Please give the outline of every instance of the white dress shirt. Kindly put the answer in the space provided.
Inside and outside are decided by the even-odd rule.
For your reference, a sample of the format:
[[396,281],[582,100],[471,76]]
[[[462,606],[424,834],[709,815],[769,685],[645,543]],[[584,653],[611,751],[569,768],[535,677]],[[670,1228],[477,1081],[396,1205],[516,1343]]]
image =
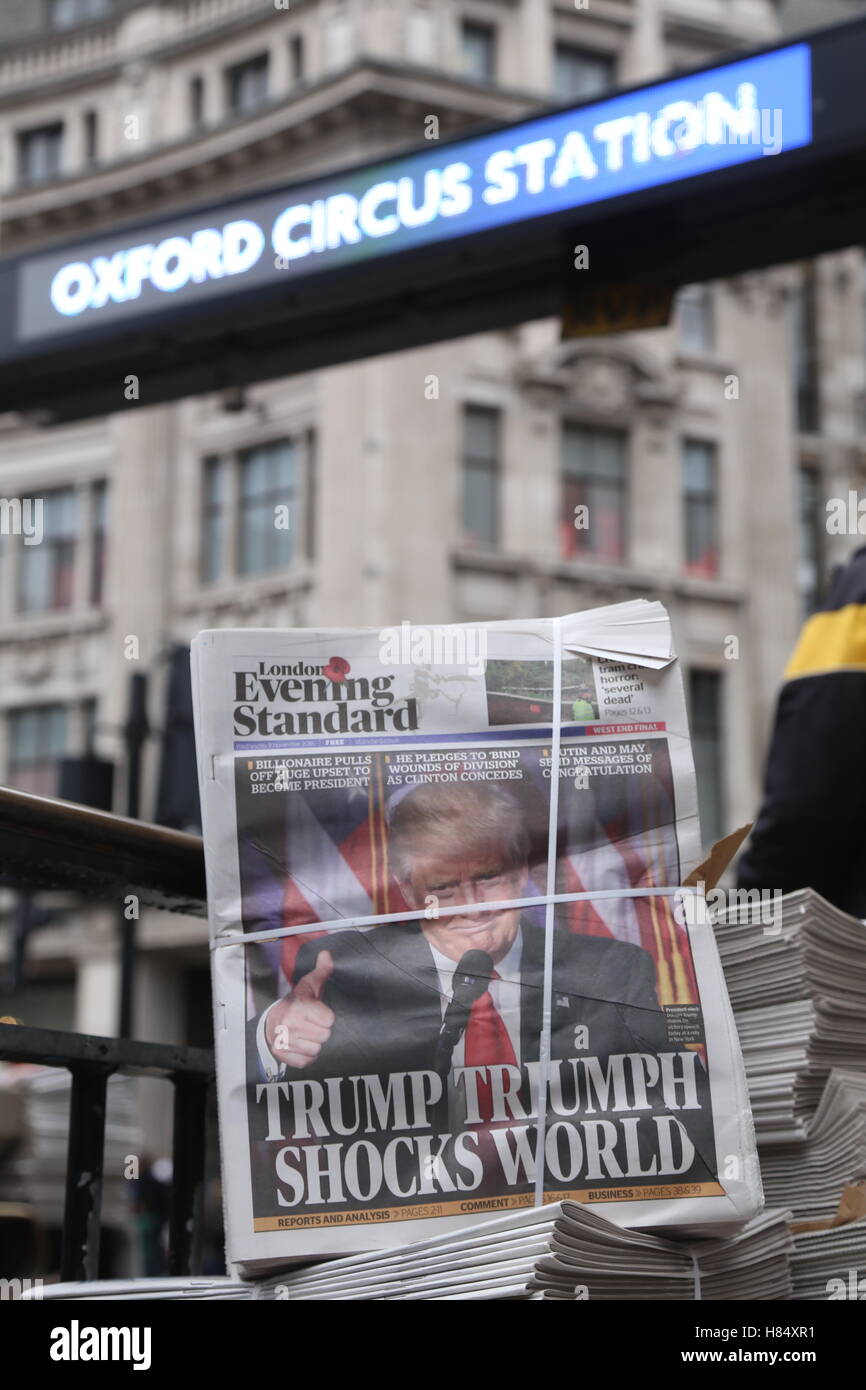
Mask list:
[[[504,1022],[518,1065],[520,1064],[520,970],[522,951],[522,930],[519,925],[515,939],[508,953],[495,968],[501,979],[491,981],[489,989],[491,1000]],[[440,952],[428,941],[439,978],[441,995],[441,1009],[443,1017],[453,992],[453,977],[458,963]],[[464,1035],[461,1035],[452,1055],[452,1067],[462,1066],[464,1062]]]
[[[520,1064],[520,970],[522,951],[522,929],[519,925],[515,939],[508,953],[495,968],[500,978],[491,982],[489,991],[493,1004],[503,1019],[518,1065]],[[265,1029],[271,1006],[260,1015],[256,1033],[257,1051],[265,1075],[269,1081],[283,1079],[287,1064],[277,1062],[267,1045]],[[427,943],[432,955],[439,979],[441,1012],[443,1017],[453,992],[453,977],[458,963],[445,955],[433,946],[427,939]],[[464,1039],[462,1035],[453,1052],[452,1067],[462,1066],[464,1062]]]

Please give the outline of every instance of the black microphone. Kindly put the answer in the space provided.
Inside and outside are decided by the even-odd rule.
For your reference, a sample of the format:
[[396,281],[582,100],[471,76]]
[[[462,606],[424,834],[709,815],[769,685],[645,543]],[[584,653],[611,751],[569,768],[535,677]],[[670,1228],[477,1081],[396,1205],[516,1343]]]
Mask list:
[[444,1077],[449,1073],[453,1051],[468,1023],[472,1005],[488,990],[494,970],[494,964],[490,955],[482,950],[468,950],[461,958],[454,973],[452,997],[445,1011],[437,1043],[435,1063],[435,1070]]

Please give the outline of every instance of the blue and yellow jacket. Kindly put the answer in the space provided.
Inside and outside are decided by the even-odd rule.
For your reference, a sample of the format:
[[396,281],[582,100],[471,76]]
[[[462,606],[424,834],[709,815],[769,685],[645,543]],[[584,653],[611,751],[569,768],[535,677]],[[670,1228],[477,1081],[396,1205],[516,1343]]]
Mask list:
[[810,885],[836,906],[858,917],[866,917],[866,550],[863,546],[833,581],[823,608],[806,621],[785,673],[785,683],[780,693],[766,769],[763,802],[749,842],[739,864],[739,887],[789,891]]

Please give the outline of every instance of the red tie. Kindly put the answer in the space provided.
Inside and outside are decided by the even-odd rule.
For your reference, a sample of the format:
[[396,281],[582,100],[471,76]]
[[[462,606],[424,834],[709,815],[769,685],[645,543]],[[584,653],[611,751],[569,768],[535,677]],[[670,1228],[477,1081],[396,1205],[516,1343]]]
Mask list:
[[[518,1065],[505,1023],[494,1005],[488,989],[472,1005],[464,1041],[464,1066],[469,1067],[484,1067],[492,1065]],[[482,1123],[489,1123],[493,1113],[492,1089],[489,1082],[479,1078],[477,1089],[479,1111]],[[499,981],[499,974],[494,970],[490,981]]]

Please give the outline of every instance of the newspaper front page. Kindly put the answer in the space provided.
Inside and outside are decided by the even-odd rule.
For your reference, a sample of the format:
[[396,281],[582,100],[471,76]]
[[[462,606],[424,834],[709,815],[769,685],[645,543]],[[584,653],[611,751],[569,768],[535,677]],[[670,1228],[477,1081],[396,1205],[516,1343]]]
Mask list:
[[246,1274],[309,1257],[379,1248],[425,1238],[491,1215],[567,1199],[590,1205],[621,1226],[716,1232],[737,1227],[761,1207],[760,1184],[740,1053],[713,937],[699,898],[677,888],[701,857],[695,779],[680,672],[664,607],[644,600],[551,619],[430,628],[206,631],[193,644],[193,681],[208,886],[228,1258]]

